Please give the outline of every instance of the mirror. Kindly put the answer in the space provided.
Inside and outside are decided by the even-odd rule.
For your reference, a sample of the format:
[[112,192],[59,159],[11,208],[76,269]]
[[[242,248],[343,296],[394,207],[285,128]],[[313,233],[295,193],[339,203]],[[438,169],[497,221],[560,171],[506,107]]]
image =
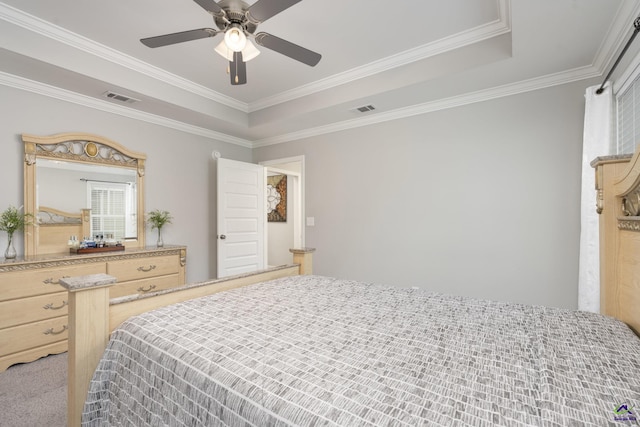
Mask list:
[[52,210],[71,213],[79,213],[84,209],[91,209],[88,236],[113,234],[116,241],[137,240],[137,233],[136,174],[134,170],[109,166],[91,165],[42,158],[36,162],[36,201],[38,209],[38,224],[56,223],[61,220],[52,216]]
[[30,213],[36,218],[37,226],[32,226],[25,230],[25,255],[33,255],[66,252],[69,240],[73,235],[79,239],[98,235],[108,236],[130,247],[144,247],[144,204],[143,195],[145,155],[131,151],[113,141],[95,135],[74,133],[42,137],[24,134],[22,138],[25,145],[25,212]]

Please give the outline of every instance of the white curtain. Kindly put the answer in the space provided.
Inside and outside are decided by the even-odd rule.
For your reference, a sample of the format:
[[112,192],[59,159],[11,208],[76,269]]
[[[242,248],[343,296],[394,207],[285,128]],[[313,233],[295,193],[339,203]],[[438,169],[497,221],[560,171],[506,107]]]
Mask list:
[[578,309],[598,313],[600,308],[599,267],[599,233],[598,216],[596,208],[595,174],[590,162],[596,157],[609,154],[611,149],[613,105],[613,100],[611,87],[608,83],[601,95],[596,94],[597,86],[587,88],[585,95],[586,101],[584,127],[582,164],[581,225],[579,271],[579,286]]

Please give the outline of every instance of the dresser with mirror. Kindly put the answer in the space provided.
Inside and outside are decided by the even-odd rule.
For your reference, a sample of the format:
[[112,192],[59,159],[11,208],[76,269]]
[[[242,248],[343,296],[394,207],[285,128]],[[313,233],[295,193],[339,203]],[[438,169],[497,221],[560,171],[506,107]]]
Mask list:
[[186,246],[146,246],[145,227],[144,179],[146,155],[132,151],[116,142],[100,136],[83,133],[69,133],[50,136],[21,135],[24,146],[24,212],[33,215],[34,224],[26,227],[24,233],[24,255],[10,260],[0,259],[0,372],[15,363],[28,362],[49,354],[67,351],[67,294],[59,284],[59,278],[101,273],[114,275],[119,282],[110,291],[110,298],[125,298],[129,296],[155,292],[185,284]]

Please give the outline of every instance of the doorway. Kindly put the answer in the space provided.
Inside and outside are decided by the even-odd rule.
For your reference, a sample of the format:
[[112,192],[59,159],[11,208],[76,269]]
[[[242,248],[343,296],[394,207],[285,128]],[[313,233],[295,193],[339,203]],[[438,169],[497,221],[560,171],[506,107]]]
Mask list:
[[[305,239],[303,222],[304,214],[304,157],[300,156],[255,164],[217,158],[216,177],[217,184],[216,197],[216,239],[217,245],[216,270],[218,278],[256,270],[271,266],[291,264],[292,256],[288,249],[305,247]],[[274,225],[267,220],[266,206],[267,176],[277,174],[286,176],[287,181],[286,206],[286,221]]]
[[303,222],[304,214],[304,156],[292,157],[261,162],[259,164],[265,166],[267,177],[281,175],[286,176],[287,202],[286,221],[268,221],[266,229],[267,242],[265,250],[266,250],[267,265],[272,266],[292,263],[292,256],[288,249],[304,247],[305,239]]

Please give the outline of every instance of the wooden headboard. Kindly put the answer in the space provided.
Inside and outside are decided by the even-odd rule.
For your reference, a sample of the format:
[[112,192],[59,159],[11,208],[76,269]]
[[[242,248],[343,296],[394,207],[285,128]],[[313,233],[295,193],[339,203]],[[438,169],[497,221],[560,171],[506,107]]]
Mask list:
[[600,275],[601,313],[620,319],[626,323],[640,336],[640,149],[632,156],[628,155],[601,157],[592,162],[596,172],[597,208],[600,218]]
[[39,229],[37,245],[41,254],[68,252],[68,241],[70,236],[77,236],[78,240],[85,236],[89,236],[90,225],[89,222],[89,209],[84,209],[76,213],[66,212],[51,207],[40,206],[37,212],[36,219]]

